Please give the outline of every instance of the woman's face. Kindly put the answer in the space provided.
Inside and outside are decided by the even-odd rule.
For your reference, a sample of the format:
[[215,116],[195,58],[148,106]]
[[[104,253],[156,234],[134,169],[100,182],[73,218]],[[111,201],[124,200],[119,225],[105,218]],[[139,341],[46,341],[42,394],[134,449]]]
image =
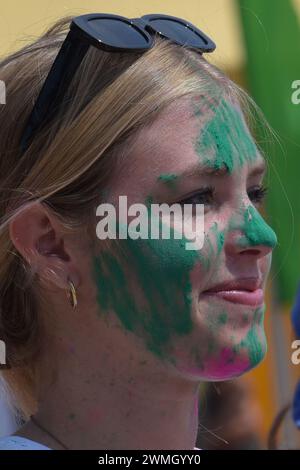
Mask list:
[[[151,203],[204,204],[204,243],[201,249],[186,249],[186,239],[176,239],[172,236],[182,221],[175,217],[170,223],[171,239],[125,239],[109,241],[108,247],[99,239],[93,262],[93,277],[98,293],[97,298],[101,315],[115,315],[125,333],[131,333],[133,343],[138,336],[146,350],[168,364],[183,376],[198,380],[222,380],[239,375],[257,365],[265,356],[266,344],[263,323],[265,307],[262,294],[271,263],[271,253],[276,244],[276,235],[258,212],[263,193],[261,189],[265,164],[245,124],[239,108],[225,100],[215,107],[213,103],[206,105],[185,99],[171,105],[155,122],[141,132],[134,147],[123,161],[106,191],[106,201],[115,205],[118,219],[119,196],[127,196],[127,206],[136,203],[144,203],[149,210]],[[196,215],[195,211],[192,216],[194,227]],[[162,225],[169,224],[164,219]]]

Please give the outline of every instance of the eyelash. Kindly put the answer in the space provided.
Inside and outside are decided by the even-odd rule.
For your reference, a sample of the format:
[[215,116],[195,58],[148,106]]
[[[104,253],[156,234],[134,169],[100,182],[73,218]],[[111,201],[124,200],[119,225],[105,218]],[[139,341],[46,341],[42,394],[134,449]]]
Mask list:
[[203,204],[207,204],[211,203],[215,193],[215,188],[211,187],[213,186],[208,186],[203,188],[199,191],[181,201],[180,200],[180,204],[187,204],[191,203],[191,200],[197,196],[199,196],[203,197],[206,195],[210,197],[211,199],[211,201],[209,202],[205,201],[197,201],[198,205],[199,203]]
[[[252,189],[248,194],[248,195],[252,202],[256,203],[259,205],[262,203],[266,196],[268,192],[268,187],[266,187],[261,185]],[[250,194],[253,193],[254,195],[254,196],[251,200]]]
[[[208,186],[203,188],[199,191],[179,202],[181,204],[195,203],[212,204],[215,193],[215,188],[212,186]],[[261,185],[254,188],[247,193],[252,202],[258,205],[262,204],[262,203],[266,196],[268,191],[267,187]],[[198,196],[200,196],[202,200],[195,202],[191,202],[191,200]],[[209,198],[209,201],[202,199],[206,197],[205,196]]]

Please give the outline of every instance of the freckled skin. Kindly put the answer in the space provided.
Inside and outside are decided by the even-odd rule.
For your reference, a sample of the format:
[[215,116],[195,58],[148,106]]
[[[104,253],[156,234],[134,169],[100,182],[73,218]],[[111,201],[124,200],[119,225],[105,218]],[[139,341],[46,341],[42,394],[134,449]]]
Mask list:
[[[201,297],[201,292],[214,283],[244,275],[249,266],[258,267],[266,278],[270,267],[271,255],[270,250],[276,246],[276,236],[252,204],[245,204],[247,168],[258,160],[258,152],[256,146],[237,107],[223,100],[217,107],[213,102],[209,107],[211,114],[203,125],[203,115],[198,108],[194,112],[193,138],[189,140],[195,161],[204,162],[213,168],[219,169],[225,166],[231,178],[230,183],[224,183],[223,193],[229,189],[230,202],[220,215],[210,211],[205,220],[205,241],[202,250],[185,250],[185,239],[157,240],[120,240],[111,243],[110,249],[95,255],[93,262],[93,276],[98,292],[99,311],[104,315],[116,315],[124,329],[143,340],[146,350],[173,366],[182,374],[206,380],[222,380],[239,375],[257,365],[263,358],[266,348],[261,309],[255,309],[213,298],[209,300]],[[176,187],[181,184],[179,174],[171,166],[169,171],[159,171],[154,180],[167,185],[176,181]],[[244,251],[254,246],[270,247],[269,253],[256,259],[253,255],[239,256],[239,250]],[[143,196],[147,204],[153,203],[153,196],[148,193]],[[228,263],[234,266],[234,271],[228,271]],[[251,220],[245,219],[245,209]]]

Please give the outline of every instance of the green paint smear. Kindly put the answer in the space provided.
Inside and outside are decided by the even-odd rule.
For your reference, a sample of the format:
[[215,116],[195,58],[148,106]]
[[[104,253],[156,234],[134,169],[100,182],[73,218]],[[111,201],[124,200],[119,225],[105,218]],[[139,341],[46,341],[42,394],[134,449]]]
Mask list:
[[[201,258],[196,250],[186,250],[185,243],[189,240],[174,238],[175,230],[170,228],[171,239],[146,240],[142,239],[133,240],[129,238],[115,241],[113,250],[105,251],[93,258],[93,274],[98,290],[97,300],[103,314],[113,310],[125,329],[143,337],[149,350],[161,357],[166,355],[165,348],[174,335],[186,335],[191,332],[193,326],[191,316],[192,290],[190,279],[190,274],[195,264]],[[136,294],[132,288],[134,286],[139,286],[142,296],[142,305],[138,305]],[[160,231],[163,223],[159,219]],[[134,276],[129,284],[130,275]]]
[[230,174],[236,168],[243,166],[247,162],[254,161],[257,157],[258,151],[255,143],[243,119],[241,112],[223,98],[219,105],[215,107],[213,116],[201,130],[199,135],[196,140],[195,149],[202,161],[205,156],[209,155],[213,150],[214,158],[206,159],[206,164],[217,170],[225,166]]
[[227,322],[228,318],[228,314],[225,312],[223,312],[219,314],[218,319],[218,324],[223,325],[225,325]]
[[252,206],[248,206],[244,213],[244,219],[243,230],[245,235],[241,237],[238,241],[240,246],[245,246],[249,245],[253,246],[258,245],[265,245],[274,248],[277,243],[277,238],[275,233],[269,225],[265,221],[258,211]]
[[176,181],[175,181],[178,177],[178,175],[174,174],[161,174],[157,179],[169,185],[170,186],[174,187]]
[[[262,340],[259,336],[257,330],[258,326],[262,326],[263,321],[264,317],[265,306],[256,309],[254,313],[253,323],[249,331],[245,337],[237,344],[233,346],[233,350],[234,354],[239,354],[241,349],[247,349],[250,363],[252,368],[261,362],[265,354],[267,346],[266,341],[262,345]],[[259,317],[261,317],[259,321],[257,321]]]
[[153,202],[153,197],[150,195],[148,195],[145,200],[145,205],[147,206],[148,210]]

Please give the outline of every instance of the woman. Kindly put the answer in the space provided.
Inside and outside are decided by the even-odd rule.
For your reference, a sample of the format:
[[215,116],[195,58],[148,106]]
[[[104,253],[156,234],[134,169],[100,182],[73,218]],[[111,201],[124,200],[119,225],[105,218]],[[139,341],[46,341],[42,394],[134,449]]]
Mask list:
[[[56,449],[194,449],[198,427],[198,392],[201,381],[224,380],[239,376],[259,364],[267,351],[263,325],[264,309],[263,293],[277,236],[258,212],[266,189],[262,185],[265,162],[247,126],[241,107],[252,102],[242,90],[196,51],[157,36],[151,49],[138,53],[109,52],[90,47],[72,81],[62,108],[21,154],[19,144],[26,120],[66,34],[71,18],[63,18],[35,42],[2,61],[0,78],[7,84],[7,104],[1,111],[1,229],[1,337],[5,340],[10,368],[2,372],[5,382],[27,422],[12,436],[1,441],[2,449],[12,445]],[[149,209],[153,203],[204,205],[204,242],[201,249],[186,249],[186,237],[165,239],[99,238],[96,232],[99,219],[95,210],[103,202],[119,208],[119,196],[126,196],[128,207],[139,202]],[[161,218],[160,223],[169,226],[173,235],[182,221],[176,215],[172,221]],[[193,211],[191,224],[198,222]]]

